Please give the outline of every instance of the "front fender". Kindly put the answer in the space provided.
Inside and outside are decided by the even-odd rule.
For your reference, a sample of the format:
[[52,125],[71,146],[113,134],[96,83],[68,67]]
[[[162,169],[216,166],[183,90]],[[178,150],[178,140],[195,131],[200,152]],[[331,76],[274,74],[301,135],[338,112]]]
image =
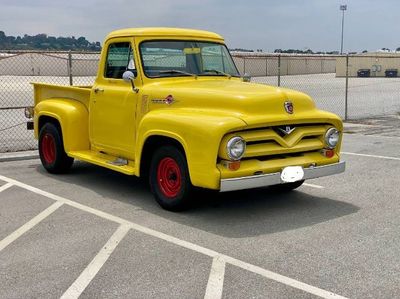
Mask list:
[[179,142],[185,150],[191,181],[194,186],[212,189],[219,189],[220,177],[220,173],[216,166],[218,151],[222,137],[228,132],[242,129],[246,126],[245,122],[238,118],[230,116],[226,116],[202,111],[184,110],[181,111],[169,109],[150,111],[144,116],[139,125],[137,137],[141,139],[137,141],[136,146],[137,176],[140,172],[139,166],[143,147],[147,139],[152,136],[163,136],[172,138]]
[[38,140],[39,130],[39,125],[41,117],[47,116],[58,120],[62,130],[63,141],[65,150],[67,152],[79,150],[89,150],[88,117],[88,112],[85,106],[81,103],[70,99],[56,98],[51,98],[40,102],[35,107],[34,120],[35,136]]

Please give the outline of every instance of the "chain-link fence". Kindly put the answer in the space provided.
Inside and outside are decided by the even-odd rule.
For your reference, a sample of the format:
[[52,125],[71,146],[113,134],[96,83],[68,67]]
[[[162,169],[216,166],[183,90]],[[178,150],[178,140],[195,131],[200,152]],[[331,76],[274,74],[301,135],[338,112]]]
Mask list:
[[[390,55],[335,56],[327,55],[295,55],[252,53],[232,53],[236,64],[241,74],[248,73],[254,82],[299,90],[306,93],[312,97],[319,108],[333,112],[339,115],[344,119],[354,119],[400,113],[400,79],[396,71],[400,68],[400,56]],[[29,82],[43,82],[66,85],[92,85],[96,75],[100,53],[76,52],[2,51],[0,55],[0,152],[27,150],[37,148],[37,143],[33,138],[32,131],[26,131],[26,120],[24,116],[24,108],[33,104],[33,89]]]
[[92,85],[94,81],[100,55],[99,53],[77,52],[49,52],[35,51],[31,52],[19,51],[0,51],[0,152],[28,150],[37,148],[37,143],[33,137],[33,132],[26,129],[26,119],[24,115],[24,108],[33,105],[33,90],[31,82],[42,82],[65,85]]
[[380,53],[376,55],[359,55],[343,56],[321,55],[295,55],[250,53],[248,54],[233,54],[236,63],[241,73],[251,74],[253,82],[274,85],[301,91],[311,96],[314,100],[318,108],[336,113],[344,119],[358,119],[400,113],[400,78],[398,72],[400,68],[400,55],[387,55]]

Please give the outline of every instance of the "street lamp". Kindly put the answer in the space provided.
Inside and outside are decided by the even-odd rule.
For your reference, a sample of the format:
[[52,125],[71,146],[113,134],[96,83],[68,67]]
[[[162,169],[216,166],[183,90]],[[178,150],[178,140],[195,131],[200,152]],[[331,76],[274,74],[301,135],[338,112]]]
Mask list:
[[341,40],[341,49],[340,54],[343,54],[343,47],[344,31],[344,13],[347,9],[347,5],[340,5],[340,9],[342,12],[342,23]]

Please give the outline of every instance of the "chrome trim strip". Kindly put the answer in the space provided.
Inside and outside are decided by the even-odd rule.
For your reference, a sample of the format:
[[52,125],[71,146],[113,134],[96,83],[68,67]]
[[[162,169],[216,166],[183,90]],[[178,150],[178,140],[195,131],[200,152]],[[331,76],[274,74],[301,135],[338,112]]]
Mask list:
[[[220,192],[223,192],[239,190],[277,185],[283,183],[281,180],[281,175],[280,171],[275,173],[235,178],[225,179],[220,180]],[[321,177],[341,173],[345,171],[345,162],[343,161],[334,164],[305,168],[304,169],[304,179],[309,179]]]

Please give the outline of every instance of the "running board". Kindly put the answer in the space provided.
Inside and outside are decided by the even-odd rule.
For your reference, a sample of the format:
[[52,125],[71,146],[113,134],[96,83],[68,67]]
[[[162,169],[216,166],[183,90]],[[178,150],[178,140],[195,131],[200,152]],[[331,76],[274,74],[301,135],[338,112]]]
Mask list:
[[73,151],[68,153],[68,156],[75,158],[75,159],[91,163],[100,166],[120,172],[129,175],[135,175],[135,166],[134,161],[132,161],[98,152],[88,150],[86,151]]

